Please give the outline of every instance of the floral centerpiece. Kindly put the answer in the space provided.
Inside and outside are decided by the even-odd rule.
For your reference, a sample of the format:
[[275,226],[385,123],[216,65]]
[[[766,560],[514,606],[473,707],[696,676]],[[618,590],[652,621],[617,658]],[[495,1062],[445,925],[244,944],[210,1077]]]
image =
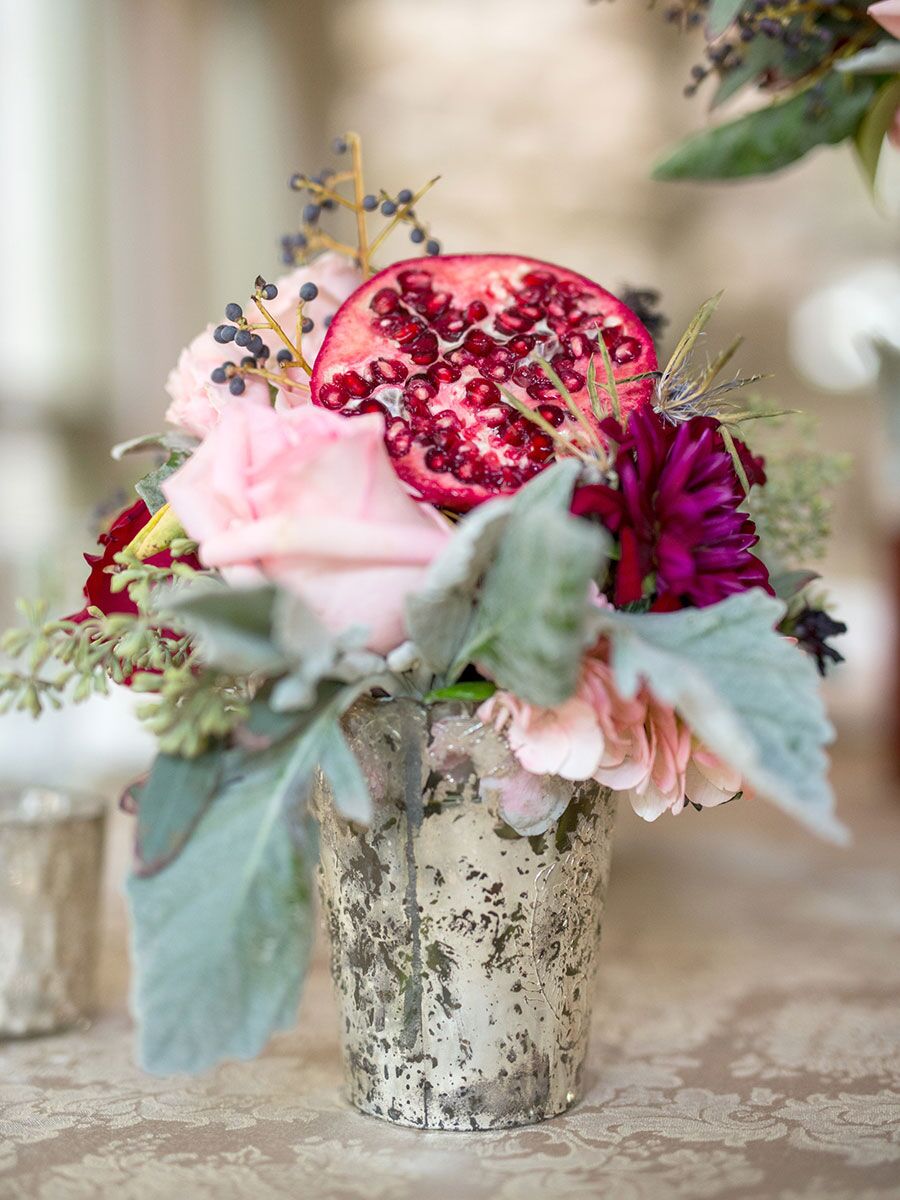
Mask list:
[[[257,277],[248,304],[234,302],[184,350],[168,381],[170,431],[117,447],[117,455],[153,451],[158,464],[137,483],[138,499],[111,522],[90,562],[83,609],[59,621],[35,604],[3,644],[25,664],[0,678],[5,706],[34,711],[124,684],[145,696],[139,714],[160,741],[159,757],[123,800],[136,817],[136,861],[129,885],[141,1061],[152,1071],[203,1070],[225,1058],[252,1056],[294,1019],[310,946],[315,863],[332,943],[351,1098],[364,1110],[414,1125],[475,1128],[518,1123],[560,1112],[578,1097],[616,796],[647,820],[756,796],[772,801],[824,836],[840,839],[823,748],[832,736],[817,689],[817,669],[840,657],[826,639],[843,629],[815,597],[816,577],[793,557],[823,531],[820,464],[768,464],[747,445],[746,430],[775,415],[735,399],[741,378],[717,382],[738,345],[701,362],[698,348],[717,301],[708,302],[660,368],[647,292],[629,293],[634,308],[572,269],[511,255],[445,255],[418,215],[424,189],[368,193],[358,137],[349,134],[334,148],[350,165],[291,181],[304,198],[302,230],[284,239],[287,274],[273,282]],[[376,270],[375,258],[397,228],[426,254]],[[348,220],[350,240],[323,228],[331,216]]]

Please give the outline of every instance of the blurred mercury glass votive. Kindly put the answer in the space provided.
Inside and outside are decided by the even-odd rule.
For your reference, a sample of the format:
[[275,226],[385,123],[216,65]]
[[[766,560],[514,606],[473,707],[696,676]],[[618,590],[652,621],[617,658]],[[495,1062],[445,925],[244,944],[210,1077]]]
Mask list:
[[99,899],[106,806],[103,799],[38,787],[0,788],[0,1037],[14,1037],[53,1032],[71,1026],[90,1014],[93,1002],[99,928]]

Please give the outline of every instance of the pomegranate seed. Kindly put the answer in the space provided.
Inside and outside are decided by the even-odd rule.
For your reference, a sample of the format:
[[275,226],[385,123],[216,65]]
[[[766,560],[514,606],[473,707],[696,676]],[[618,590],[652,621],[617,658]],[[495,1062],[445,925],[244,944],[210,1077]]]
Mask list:
[[504,466],[500,472],[501,478],[501,486],[506,489],[514,490],[521,486],[523,478],[519,470],[510,466]]
[[547,323],[550,329],[556,334],[561,336],[569,331],[568,323],[565,316],[548,316]]
[[477,357],[484,357],[495,348],[496,344],[492,338],[482,330],[472,330],[467,335],[463,344],[466,350]]
[[529,335],[521,335],[512,339],[506,344],[511,353],[518,358],[526,357],[534,348],[535,344],[535,339]]
[[457,378],[460,371],[471,363],[473,356],[466,350],[461,347],[459,347],[445,353],[443,361],[457,371]]
[[535,364],[525,363],[527,364],[520,364],[514,371],[512,380],[520,386],[525,387],[535,383],[544,377],[539,367]]
[[475,481],[479,472],[479,454],[472,446],[463,446],[457,454],[453,462],[452,469],[454,476],[462,482],[470,482]]
[[409,373],[405,364],[395,359],[378,358],[372,361],[370,368],[372,378],[379,382],[389,383],[399,383],[406,379]]
[[[499,313],[495,318],[494,324],[497,329],[504,333],[510,334],[524,332],[532,327],[535,319],[529,317],[516,307],[512,307]],[[542,315],[539,310],[538,315]]]
[[389,454],[393,457],[401,457],[409,452],[412,442],[411,432],[407,423],[401,418],[395,418],[388,423],[385,435],[385,441]]
[[466,385],[466,397],[478,405],[491,405],[500,401],[501,394],[497,386],[488,379],[471,379]]
[[390,288],[382,288],[375,294],[370,303],[370,308],[379,315],[385,316],[395,311],[400,303],[400,298],[397,292]]
[[551,364],[559,374],[562,370],[569,370],[575,367],[574,360],[562,353],[556,353],[551,360]]
[[616,364],[624,364],[634,361],[640,353],[641,347],[640,342],[636,339],[632,337],[624,337],[614,348],[611,352],[611,357]]
[[453,341],[468,328],[470,323],[458,310],[453,309],[446,312],[433,322],[433,329],[443,340]]
[[487,307],[480,299],[472,302],[465,308],[465,317],[469,323],[475,323],[487,317],[488,313]]
[[558,393],[555,387],[548,382],[536,382],[526,387],[527,394],[533,399],[540,401],[553,401],[558,399]]
[[341,376],[336,376],[333,380],[323,385],[318,391],[316,399],[319,404],[330,410],[339,410],[345,406],[349,398],[349,393],[340,381]]
[[460,370],[454,365],[446,361],[438,361],[431,366],[427,373],[430,380],[437,386],[441,384],[455,382],[460,376]]
[[462,423],[459,417],[451,410],[445,409],[438,413],[433,420],[433,427],[437,433],[450,430],[455,431],[459,431],[462,427]]
[[579,284],[571,280],[562,280],[557,282],[556,289],[557,294],[570,297],[580,298],[584,295],[584,291]]
[[544,288],[533,286],[520,290],[517,294],[517,298],[520,303],[532,305],[542,302],[544,295]]
[[528,436],[526,428],[522,424],[516,423],[512,423],[502,435],[500,440],[506,445],[513,447],[519,447],[524,445]]
[[422,323],[415,319],[411,318],[408,320],[402,321],[394,331],[392,335],[393,339],[401,345],[407,345],[418,337],[423,331],[423,327]]
[[545,290],[548,286],[557,282],[557,278],[552,272],[541,270],[527,272],[523,277],[522,282],[526,287],[536,287]]
[[566,307],[562,300],[558,299],[552,299],[546,306],[546,311],[549,317],[562,318],[566,316]]
[[361,402],[355,410],[348,410],[348,416],[351,411],[357,414],[378,413],[387,418],[389,415],[388,411],[381,403],[374,399],[370,398]]
[[538,321],[543,315],[543,308],[537,305],[520,303],[517,307],[520,313],[532,321]]
[[410,344],[407,351],[412,361],[419,365],[427,365],[433,362],[438,356],[438,341],[436,336],[429,332],[419,336]]
[[509,406],[493,405],[481,409],[479,414],[480,422],[491,428],[501,428],[508,424],[514,412]]
[[446,292],[440,292],[431,294],[425,301],[422,310],[427,315],[431,317],[438,317],[449,305],[451,298],[450,294]]
[[562,425],[565,418],[565,414],[562,409],[555,405],[546,403],[538,406],[537,411],[543,418],[547,422],[557,428]]
[[605,344],[610,351],[611,355],[616,346],[623,340],[623,333],[621,327],[616,326],[604,327],[601,332],[602,337]]
[[531,463],[544,463],[553,455],[553,439],[546,433],[538,431],[529,438],[526,454]]
[[569,369],[563,369],[558,372],[561,381],[568,390],[573,393],[577,392],[585,386],[585,376],[575,370]]
[[368,395],[372,389],[372,384],[367,381],[360,373],[355,370],[351,370],[344,373],[342,377],[342,382],[344,387],[351,396],[358,397],[363,397]]
[[436,395],[438,389],[429,377],[424,374],[415,374],[407,380],[404,390],[405,396],[409,399],[421,403],[425,403]]
[[418,268],[402,270],[397,278],[402,290],[412,292],[430,291],[432,287],[432,277],[430,273]]
[[448,454],[435,447],[433,447],[425,453],[425,465],[431,470],[438,472],[442,472],[447,470],[450,464],[450,459]]
[[579,325],[585,316],[582,310],[578,308],[571,308],[566,315],[566,322],[569,327],[574,327]]
[[581,334],[576,333],[563,337],[562,343],[568,355],[573,359],[579,359],[586,356],[588,352],[588,346],[587,339]]
[[506,363],[502,361],[494,361],[490,360],[479,368],[483,375],[487,376],[491,379],[506,382],[511,378],[514,369],[511,363]]

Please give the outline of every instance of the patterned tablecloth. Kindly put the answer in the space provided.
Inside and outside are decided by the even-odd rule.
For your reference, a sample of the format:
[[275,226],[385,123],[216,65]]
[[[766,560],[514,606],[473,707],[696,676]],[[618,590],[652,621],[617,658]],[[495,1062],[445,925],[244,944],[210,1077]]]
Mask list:
[[627,812],[620,815],[586,1100],[570,1114],[534,1128],[487,1134],[422,1134],[357,1115],[341,1099],[336,1027],[324,962],[318,962],[304,1001],[299,1032],[278,1038],[258,1063],[229,1065],[203,1080],[149,1078],[134,1067],[125,1001],[125,951],[120,907],[110,904],[102,1013],[87,1031],[0,1046],[0,1198],[6,1200],[298,1200],[357,1200],[583,1198],[617,1200],[778,1197],[782,1200],[884,1200],[900,1196],[900,802],[865,754],[844,754],[837,771],[843,811],[857,838],[848,852],[816,844],[757,802],[643,826]]

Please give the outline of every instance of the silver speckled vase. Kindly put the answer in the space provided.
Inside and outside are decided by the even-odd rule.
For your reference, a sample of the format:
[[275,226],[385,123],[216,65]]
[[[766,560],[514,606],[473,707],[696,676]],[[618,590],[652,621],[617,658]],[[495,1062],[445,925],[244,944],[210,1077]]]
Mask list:
[[338,997],[349,1100],[362,1111],[397,1123],[424,1128],[464,1130],[492,1129],[534,1123],[562,1112],[579,1099],[591,1014],[594,972],[610,859],[614,801],[599,785],[545,780],[563,813],[545,835],[517,837],[498,813],[503,781],[515,770],[504,742],[462,705],[423,706],[408,700],[362,700],[345,717],[345,732],[367,776],[376,812],[370,829],[346,822],[336,810],[326,784],[320,783],[315,803],[321,827],[320,890],[332,948],[332,969]]

